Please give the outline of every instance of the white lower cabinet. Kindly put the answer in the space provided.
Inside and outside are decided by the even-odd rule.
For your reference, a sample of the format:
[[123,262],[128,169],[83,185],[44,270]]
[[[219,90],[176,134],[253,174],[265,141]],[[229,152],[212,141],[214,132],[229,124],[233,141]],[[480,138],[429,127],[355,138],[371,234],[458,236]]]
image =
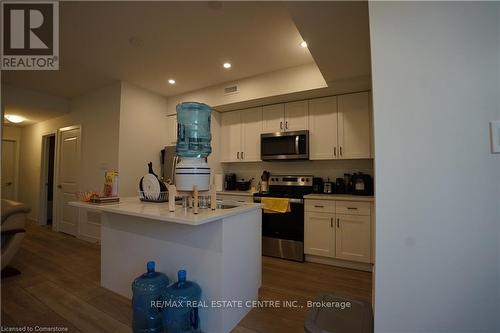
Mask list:
[[371,259],[371,220],[370,216],[349,215],[342,215],[338,214],[336,218],[335,247],[336,258],[346,260],[370,263]]
[[305,212],[304,251],[307,254],[329,257],[335,257],[335,248],[333,240],[335,239],[335,234],[334,221],[335,217],[334,214],[317,212]]
[[371,263],[372,242],[371,213],[370,204],[357,202],[324,200],[311,200],[305,199],[304,239],[304,250],[305,254],[366,263]]

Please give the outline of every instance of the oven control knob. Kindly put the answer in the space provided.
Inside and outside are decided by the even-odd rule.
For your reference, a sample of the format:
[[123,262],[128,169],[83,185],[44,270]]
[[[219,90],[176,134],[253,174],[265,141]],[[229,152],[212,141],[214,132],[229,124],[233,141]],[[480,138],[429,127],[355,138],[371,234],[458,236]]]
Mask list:
[[306,180],[303,178],[301,178],[301,181],[304,182]]
[[309,178],[306,178],[306,182],[309,182]]

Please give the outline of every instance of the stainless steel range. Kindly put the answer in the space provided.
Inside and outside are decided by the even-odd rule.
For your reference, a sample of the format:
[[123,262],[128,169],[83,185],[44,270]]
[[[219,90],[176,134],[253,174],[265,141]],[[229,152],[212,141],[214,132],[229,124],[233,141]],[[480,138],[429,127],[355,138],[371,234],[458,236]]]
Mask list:
[[263,209],[262,218],[262,251],[263,255],[276,257],[298,261],[304,261],[304,201],[303,196],[312,192],[313,175],[298,176],[294,175],[273,175],[269,180],[269,191],[266,193],[258,193],[254,194],[254,202],[261,202],[263,197],[285,198],[289,199],[290,205],[289,211],[283,213],[265,212]]

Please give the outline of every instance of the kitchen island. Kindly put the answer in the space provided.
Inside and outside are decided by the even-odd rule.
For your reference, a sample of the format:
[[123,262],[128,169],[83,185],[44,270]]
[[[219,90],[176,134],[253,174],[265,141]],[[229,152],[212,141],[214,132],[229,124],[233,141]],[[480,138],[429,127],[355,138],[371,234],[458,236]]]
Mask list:
[[[145,271],[147,261],[154,260],[158,271],[165,272],[171,281],[176,280],[176,274],[179,269],[187,269],[188,279],[197,282],[202,289],[201,303],[205,306],[199,308],[201,328],[203,332],[229,332],[251,310],[244,303],[258,299],[258,290],[261,284],[261,212],[260,205],[251,203],[225,209],[200,209],[198,214],[177,205],[174,213],[168,211],[168,203],[150,203],[142,202],[137,198],[124,198],[119,204],[99,205],[72,201],[70,205],[83,209],[98,210],[102,212],[101,225],[101,286],[125,297],[131,298],[131,282]],[[242,302],[243,306],[225,307],[225,301]]]

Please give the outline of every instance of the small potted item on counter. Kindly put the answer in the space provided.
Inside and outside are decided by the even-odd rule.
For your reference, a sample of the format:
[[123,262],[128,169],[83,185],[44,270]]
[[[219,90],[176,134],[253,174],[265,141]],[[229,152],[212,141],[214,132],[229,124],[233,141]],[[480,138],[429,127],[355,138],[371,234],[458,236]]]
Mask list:
[[118,172],[113,170],[109,170],[105,172],[105,177],[104,185],[103,196],[107,197],[116,196],[118,195]]

